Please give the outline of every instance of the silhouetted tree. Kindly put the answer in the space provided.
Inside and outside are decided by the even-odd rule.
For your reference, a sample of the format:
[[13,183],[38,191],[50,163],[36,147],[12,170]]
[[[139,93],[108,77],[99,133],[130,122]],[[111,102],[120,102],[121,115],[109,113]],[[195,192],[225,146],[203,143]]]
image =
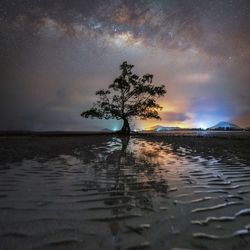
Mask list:
[[90,117],[92,118],[107,119],[114,118],[119,120],[123,120],[123,125],[120,131],[122,133],[130,133],[129,119],[133,117],[138,117],[141,119],[146,119],[151,118],[160,119],[158,111],[162,109],[160,105],[156,103],[156,99],[166,94],[165,85],[157,86],[152,84],[153,74],[146,74],[141,77],[132,73],[132,68],[135,66],[129,64],[125,61],[120,65],[121,75],[110,84],[107,90],[102,89],[96,92],[96,94],[100,99],[94,104],[92,108],[86,111],[82,112],[81,116],[86,118]]

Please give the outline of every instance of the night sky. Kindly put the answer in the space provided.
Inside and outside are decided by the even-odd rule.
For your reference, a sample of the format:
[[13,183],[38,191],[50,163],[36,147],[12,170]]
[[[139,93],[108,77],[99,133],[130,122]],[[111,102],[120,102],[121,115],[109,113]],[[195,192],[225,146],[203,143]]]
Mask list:
[[136,74],[153,73],[155,84],[166,84],[167,95],[159,100],[163,108],[161,121],[132,121],[134,127],[143,128],[158,124],[185,127],[209,127],[221,121],[233,122],[243,127],[250,126],[250,0],[242,0],[111,0],[0,0],[0,109],[1,115],[0,130],[98,130],[106,128],[118,129],[121,122],[84,119],[80,117],[81,112],[89,108],[95,99],[95,91],[108,86],[120,72],[119,65],[125,60],[134,65]]

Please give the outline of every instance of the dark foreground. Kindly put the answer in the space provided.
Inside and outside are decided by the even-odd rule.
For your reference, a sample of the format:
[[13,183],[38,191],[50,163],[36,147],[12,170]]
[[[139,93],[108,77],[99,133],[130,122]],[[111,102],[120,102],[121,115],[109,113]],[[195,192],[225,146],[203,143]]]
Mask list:
[[106,249],[157,249],[209,249],[213,250],[250,249],[250,135],[242,133],[236,134],[227,133],[219,136],[211,134],[197,137],[192,136],[134,135],[130,139],[108,135],[91,135],[78,137],[68,136],[49,137],[25,136],[0,138],[0,249]]

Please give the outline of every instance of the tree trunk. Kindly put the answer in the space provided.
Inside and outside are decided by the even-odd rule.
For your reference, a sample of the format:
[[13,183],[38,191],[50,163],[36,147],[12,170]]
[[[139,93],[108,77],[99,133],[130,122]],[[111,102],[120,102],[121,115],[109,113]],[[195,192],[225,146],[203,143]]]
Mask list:
[[120,131],[120,133],[125,134],[130,134],[130,128],[129,123],[127,118],[123,118],[123,125]]

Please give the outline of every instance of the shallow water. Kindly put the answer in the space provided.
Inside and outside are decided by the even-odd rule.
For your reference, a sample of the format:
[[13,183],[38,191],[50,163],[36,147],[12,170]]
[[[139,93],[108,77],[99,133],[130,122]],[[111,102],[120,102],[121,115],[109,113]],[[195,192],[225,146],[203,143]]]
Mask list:
[[102,136],[84,136],[80,138],[52,138],[27,137],[19,138],[1,138],[0,195],[0,249],[155,249],[159,250],[164,249],[250,249],[250,167],[248,157],[248,142],[220,139],[209,141],[191,137],[187,138],[141,137],[131,137],[130,140],[122,137]]

